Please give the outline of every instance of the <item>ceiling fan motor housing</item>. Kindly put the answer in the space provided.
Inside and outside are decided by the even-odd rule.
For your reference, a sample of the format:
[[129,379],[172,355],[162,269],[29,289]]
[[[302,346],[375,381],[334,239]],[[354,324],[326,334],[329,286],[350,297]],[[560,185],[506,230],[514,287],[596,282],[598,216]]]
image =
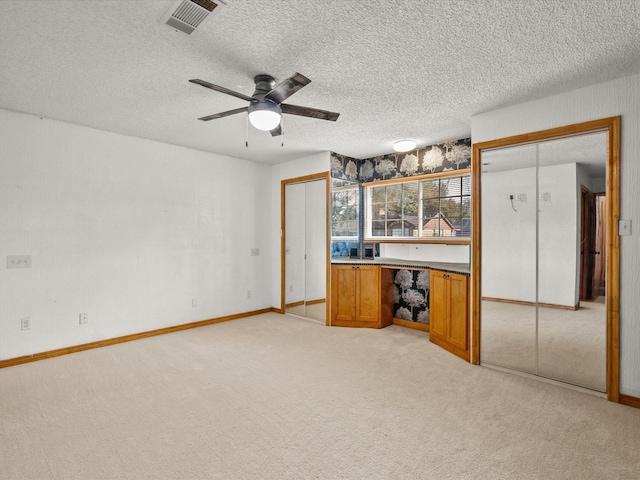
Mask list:
[[258,98],[262,99],[268,93],[272,90],[275,85],[275,80],[272,76],[265,74],[259,74],[254,77],[254,82],[256,86],[253,98]]

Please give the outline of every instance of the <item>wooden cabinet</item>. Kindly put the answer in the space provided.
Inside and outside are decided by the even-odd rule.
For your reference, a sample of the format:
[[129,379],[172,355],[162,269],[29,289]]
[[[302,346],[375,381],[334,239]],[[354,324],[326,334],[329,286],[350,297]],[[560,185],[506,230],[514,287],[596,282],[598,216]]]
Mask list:
[[464,275],[431,270],[430,279],[430,341],[438,345],[465,360],[470,362],[469,321],[469,277]]
[[[364,265],[331,265],[331,325],[338,326],[380,328],[390,325],[392,321],[393,299],[393,272],[378,266]],[[391,305],[389,305],[389,295],[391,295]]]

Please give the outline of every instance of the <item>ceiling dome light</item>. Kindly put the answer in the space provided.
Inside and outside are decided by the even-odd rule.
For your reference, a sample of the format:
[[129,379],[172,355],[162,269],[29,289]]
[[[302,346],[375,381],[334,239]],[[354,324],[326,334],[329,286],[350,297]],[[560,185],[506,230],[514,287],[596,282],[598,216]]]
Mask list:
[[269,131],[274,129],[280,124],[281,118],[281,109],[279,105],[269,100],[266,99],[262,101],[254,101],[249,104],[249,120],[254,127],[263,131]]
[[393,147],[394,151],[399,152],[406,152],[412,150],[416,148],[416,142],[412,140],[401,140],[403,141],[398,141],[393,144]]

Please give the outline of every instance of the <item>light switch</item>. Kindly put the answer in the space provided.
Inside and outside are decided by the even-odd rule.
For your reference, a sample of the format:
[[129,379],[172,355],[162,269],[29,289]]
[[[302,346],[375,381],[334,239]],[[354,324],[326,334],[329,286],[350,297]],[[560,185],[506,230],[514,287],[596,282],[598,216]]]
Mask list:
[[7,257],[7,269],[24,268],[31,268],[31,255],[11,255]]
[[622,236],[626,236],[631,235],[631,220],[621,220],[623,219],[619,220],[619,235]]

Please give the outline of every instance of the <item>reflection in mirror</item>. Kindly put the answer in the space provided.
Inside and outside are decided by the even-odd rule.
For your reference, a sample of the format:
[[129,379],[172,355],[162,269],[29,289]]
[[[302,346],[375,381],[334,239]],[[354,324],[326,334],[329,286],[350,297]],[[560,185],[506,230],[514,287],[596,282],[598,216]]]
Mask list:
[[594,295],[580,296],[580,281],[587,278],[591,285],[597,273],[592,269],[596,261],[604,266],[604,257],[595,248],[595,238],[604,239],[604,222],[595,222],[596,198],[606,199],[607,133],[596,133],[544,142],[539,145],[539,199],[538,203],[539,259],[538,289],[539,293],[538,324],[538,375],[605,392],[606,388],[606,314],[604,278],[602,278],[602,297],[599,283]]
[[536,162],[536,146],[526,145],[482,152],[482,297],[482,349],[481,356],[482,362],[536,374],[536,313],[534,305],[536,301],[536,214],[535,210]]
[[326,179],[287,184],[285,188],[285,312],[313,319],[326,323],[326,270],[327,266],[326,251]]
[[481,153],[482,173],[482,283],[481,362],[529,373],[600,391],[606,391],[606,321],[604,273],[605,269],[603,217],[606,181],[607,133],[601,132],[485,151]]

